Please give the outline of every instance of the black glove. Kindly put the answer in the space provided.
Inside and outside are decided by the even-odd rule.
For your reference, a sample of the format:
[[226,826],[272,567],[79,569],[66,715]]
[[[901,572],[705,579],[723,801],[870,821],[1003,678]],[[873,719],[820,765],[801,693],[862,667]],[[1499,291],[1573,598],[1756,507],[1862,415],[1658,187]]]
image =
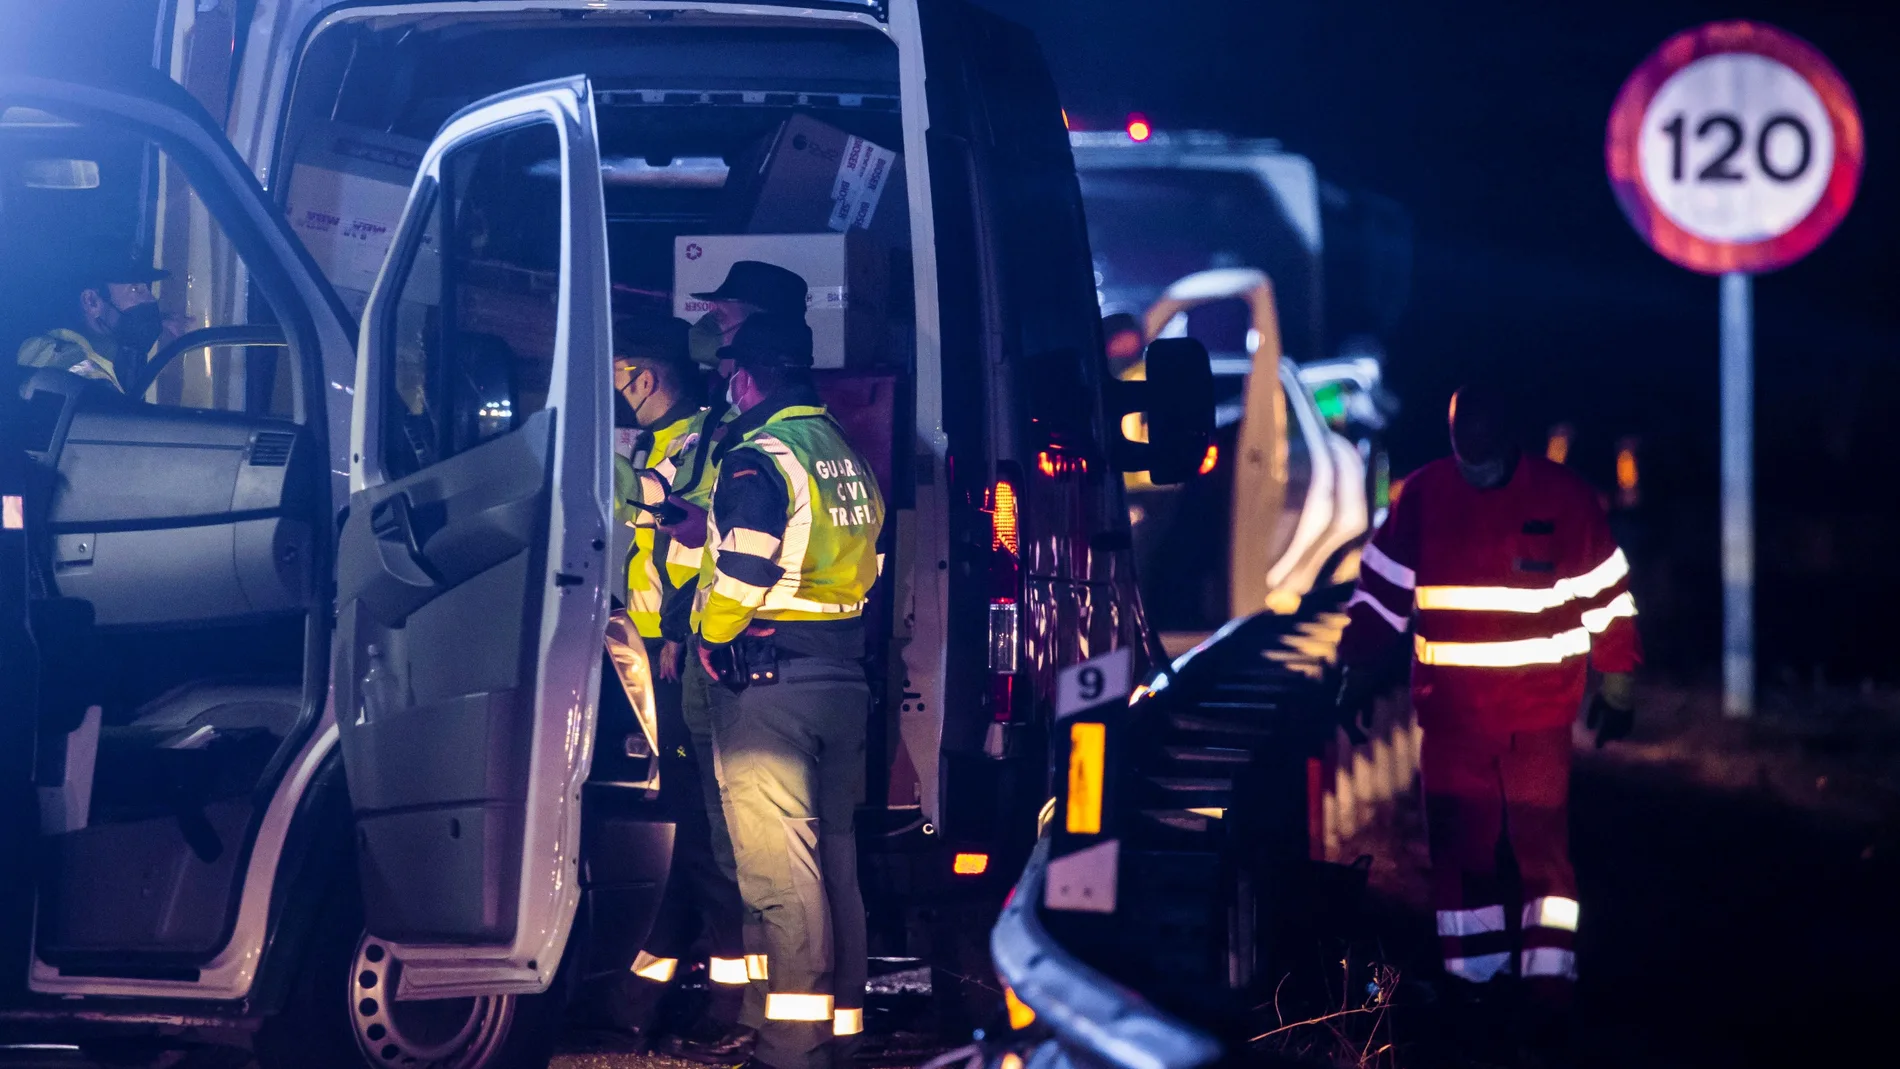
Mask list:
[[1366,668],[1347,666],[1341,669],[1342,682],[1336,701],[1336,713],[1339,725],[1353,745],[1361,745],[1368,741],[1367,731],[1372,725],[1378,688],[1373,672]]
[[1627,738],[1633,731],[1635,716],[1634,708],[1616,706],[1600,692],[1593,698],[1586,715],[1586,727],[1595,732],[1597,749],[1603,748],[1607,743]]

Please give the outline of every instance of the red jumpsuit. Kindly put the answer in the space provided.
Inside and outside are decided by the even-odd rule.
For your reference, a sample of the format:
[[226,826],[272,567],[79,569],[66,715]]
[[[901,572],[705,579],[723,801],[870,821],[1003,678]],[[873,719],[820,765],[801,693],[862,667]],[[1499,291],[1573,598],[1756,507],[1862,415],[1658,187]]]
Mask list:
[[[1347,665],[1364,664],[1413,628],[1412,700],[1424,733],[1421,758],[1438,930],[1449,975],[1480,983],[1512,970],[1513,926],[1519,929],[1517,973],[1528,980],[1574,980],[1574,938],[1579,912],[1566,832],[1571,726],[1583,701],[1588,664],[1608,673],[1630,672],[1641,660],[1625,556],[1615,544],[1595,491],[1565,467],[1525,455],[1506,484],[1490,491],[1472,488],[1449,457],[1429,464],[1408,478],[1390,516],[1366,548],[1340,656]],[[1507,841],[1521,880],[1522,902],[1508,902],[1498,865],[1500,839]]]

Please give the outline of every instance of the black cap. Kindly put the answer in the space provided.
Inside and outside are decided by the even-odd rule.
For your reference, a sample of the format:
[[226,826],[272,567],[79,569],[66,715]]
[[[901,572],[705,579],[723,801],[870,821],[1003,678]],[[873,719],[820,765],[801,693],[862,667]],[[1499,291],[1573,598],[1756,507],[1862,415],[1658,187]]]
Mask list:
[[693,293],[693,297],[703,300],[731,300],[751,304],[766,312],[803,315],[807,306],[809,289],[806,280],[797,274],[780,266],[753,260],[742,260],[734,263],[718,288],[712,291]]
[[732,359],[739,367],[776,367],[807,369],[813,366],[813,334],[802,317],[763,312],[748,318],[739,328],[731,345],[719,350],[720,359]]
[[684,366],[690,363],[688,336],[691,326],[684,320],[660,312],[644,311],[615,319],[612,351],[616,358],[640,361],[659,361]]
[[81,241],[75,255],[68,260],[69,276],[77,288],[89,288],[103,284],[128,284],[149,283],[170,277],[170,272],[153,266],[150,256],[135,252],[129,242],[105,236],[96,236]]

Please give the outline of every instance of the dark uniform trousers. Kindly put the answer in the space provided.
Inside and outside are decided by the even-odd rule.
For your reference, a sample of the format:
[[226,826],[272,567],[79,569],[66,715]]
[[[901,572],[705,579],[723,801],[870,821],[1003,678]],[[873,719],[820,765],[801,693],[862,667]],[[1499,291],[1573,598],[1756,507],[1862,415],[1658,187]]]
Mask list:
[[865,789],[865,736],[871,696],[861,663],[828,657],[781,658],[779,683],[749,687],[736,695],[717,683],[710,685],[714,765],[737,862],[740,892],[748,917],[747,956],[764,955],[766,968],[762,1000],[748,999],[746,1023],[761,1030],[755,1057],[776,1069],[826,1069],[847,1064],[862,1024],[867,965],[866,919],[858,883],[854,815]]
[[[717,804],[717,786],[713,781],[709,730],[694,731],[694,720],[704,721],[702,701],[696,711],[685,701],[686,673],[676,682],[658,678],[662,641],[646,640],[651,665],[656,666],[653,680],[660,739],[661,790],[667,814],[676,824],[672,870],[645,950],[658,957],[678,959],[689,953],[702,927],[713,957],[736,961],[743,957],[742,908],[736,885],[730,840]],[[715,976],[713,1017],[729,1024],[738,1019],[737,998],[725,1006],[724,991],[737,995],[742,986]]]

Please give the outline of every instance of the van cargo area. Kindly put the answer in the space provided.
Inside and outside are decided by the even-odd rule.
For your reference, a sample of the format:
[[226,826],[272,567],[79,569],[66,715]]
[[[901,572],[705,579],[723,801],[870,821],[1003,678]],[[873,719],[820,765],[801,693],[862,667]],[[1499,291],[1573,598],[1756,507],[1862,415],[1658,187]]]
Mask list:
[[[707,307],[691,294],[713,289],[734,260],[758,259],[788,267],[807,279],[820,390],[856,448],[870,461],[893,511],[912,507],[915,465],[903,461],[912,443],[915,317],[897,49],[883,33],[842,23],[820,26],[682,12],[676,17],[521,14],[434,16],[342,16],[319,29],[305,45],[271,173],[290,222],[353,311],[360,315],[427,141],[458,109],[494,91],[547,78],[585,74],[595,89],[616,317],[650,310],[697,320]],[[869,609],[874,710],[867,742],[867,800],[858,824],[868,852],[934,848],[923,813],[920,769],[937,762],[935,732],[903,732],[905,613],[893,609],[904,594],[907,553],[894,522],[885,529],[886,567]],[[519,214],[496,223],[473,247],[432,251],[455,258],[467,309],[485,317],[484,330],[521,352],[550,351],[546,341],[520,336],[525,324],[552,322],[546,315],[515,315],[510,310],[553,299],[554,279],[510,266],[558,260],[533,244],[559,241],[559,222]],[[559,165],[553,158],[509,160],[521,184],[555,180]],[[611,730],[612,708],[602,702],[602,738]]]

